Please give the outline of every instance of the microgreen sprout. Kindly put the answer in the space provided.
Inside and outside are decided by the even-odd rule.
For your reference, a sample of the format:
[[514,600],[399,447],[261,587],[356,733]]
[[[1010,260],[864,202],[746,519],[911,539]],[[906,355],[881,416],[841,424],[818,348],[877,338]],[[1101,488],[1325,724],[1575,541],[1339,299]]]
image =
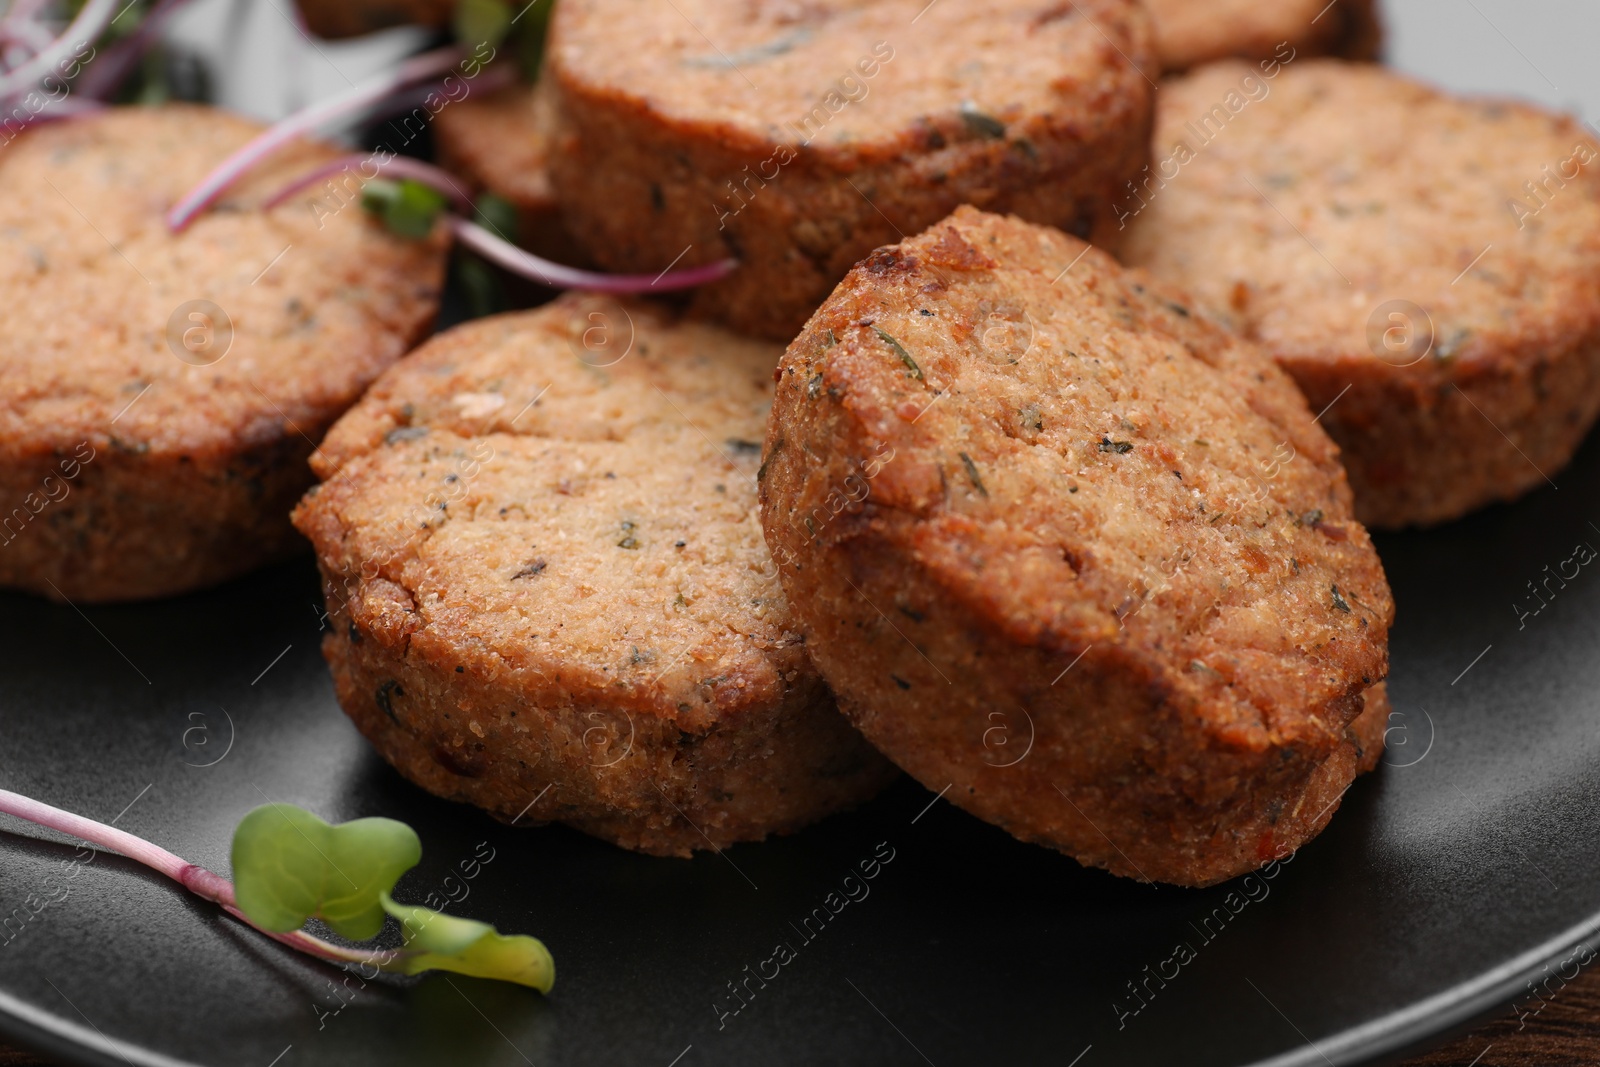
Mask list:
[[[459,244],[493,264],[554,289],[579,288],[615,294],[662,293],[703,285],[724,278],[738,266],[732,258],[654,275],[607,274],[564,266],[520,249],[509,238],[515,227],[504,226],[508,212],[495,210],[495,200],[481,201],[472,219],[459,214],[475,207],[451,174],[423,161],[382,151],[336,157],[295,180],[262,203],[264,211],[278,207],[297,193],[336,174],[356,169],[363,179],[362,205],[396,235],[417,240],[429,235],[440,216]],[[462,53],[456,49],[444,49],[409,59],[399,72],[302,111],[264,132],[222,163],[167,214],[168,229],[181,232],[232,183],[272,153],[320,125],[349,114],[370,109],[404,87],[440,71]],[[378,178],[386,170],[392,177]]]
[[[538,257],[514,245],[509,238],[515,231],[515,209],[492,193],[480,197],[475,207],[453,175],[427,162],[392,154],[374,155],[353,154],[337,157],[299,177],[262,204],[267,211],[280,206],[300,192],[344,172],[358,172],[365,180],[361,204],[395,234],[414,239],[428,236],[435,220],[442,216],[460,244],[503,268],[552,288],[577,288],[610,293],[662,293],[701,285],[727,276],[738,264],[728,258],[705,265],[652,275],[617,275],[581,270]],[[473,219],[444,211],[448,205],[460,212],[472,209]]]
[[[372,966],[387,972],[411,975],[435,969],[521,984],[548,994],[554,983],[554,963],[545,945],[531,937],[502,935],[490,925],[394,901],[391,893],[398,878],[421,860],[421,844],[412,828],[393,820],[372,817],[332,826],[311,813],[289,804],[269,804],[249,812],[236,828],[231,851],[236,884],[134,835],[9,791],[0,790],[0,811],[118,852],[168,877],[280,943],[330,962]],[[392,916],[401,926],[401,949],[351,949],[314,937],[300,928],[314,917],[350,940],[367,940],[380,933],[386,916]]]
[[514,56],[521,79],[530,84],[536,82],[542,63],[547,26],[554,0],[518,0],[514,4],[505,0],[458,0],[452,21],[452,30],[457,40],[463,42],[486,42],[498,48],[503,46]]
[[433,187],[411,178],[392,180],[380,178],[369,181],[362,191],[362,206],[378,217],[389,230],[400,236],[412,239],[421,239],[429,235],[446,204],[446,196]]
[[607,293],[660,293],[698,286],[724,278],[737,267],[737,260],[724,259],[696,267],[665,271],[657,275],[634,275],[598,273],[560,265],[529,253],[472,221],[449,214],[445,220],[461,244],[506,269],[553,288],[578,288]]
[[[164,22],[185,0],[80,0],[54,5],[48,0],[12,0],[0,17],[0,106],[12,111],[11,123],[17,121],[21,110],[36,112],[22,120],[24,126],[45,118],[46,106],[54,119],[84,112],[86,103],[109,101],[148,57]],[[161,83],[161,76],[145,71],[145,93]],[[55,15],[72,20],[63,29]]]
[[515,234],[519,223],[517,210],[514,204],[491,192],[485,192],[479,196],[474,206],[474,221],[479,225],[493,232],[503,235]]
[[[26,92],[51,73],[79,47],[98,38],[111,24],[121,5],[115,0],[87,0],[64,32],[16,67],[0,75],[0,100]],[[24,10],[12,12],[5,21],[8,26],[15,27],[12,16],[19,22],[35,18],[38,5],[29,3]]]
[[[479,318],[505,310],[507,303],[506,290],[497,272],[478,255],[464,251],[456,259],[455,266],[457,277],[471,317]],[[502,235],[514,235],[520,231],[517,208],[508,201],[492,193],[483,192],[473,206],[473,218],[476,223],[491,232]]]
[[[262,206],[269,211],[305,189],[345,171],[360,171],[367,182],[362,188],[362,205],[393,233],[410,238],[427,237],[441,214],[459,242],[499,266],[557,290],[589,290],[598,293],[668,293],[724,278],[739,264],[732,258],[682,270],[665,270],[659,274],[606,274],[563,266],[523,250],[508,240],[515,231],[515,208],[490,194],[479,198],[472,220],[444,210],[448,205],[462,211],[473,205],[452,174],[423,161],[394,154],[386,158],[356,154],[334,158],[275,192]],[[365,177],[367,173],[390,174],[398,179]]]
[[465,210],[472,207],[472,200],[451,174],[433,165],[411,157],[379,152],[371,155],[353,154],[338,156],[301,176],[263,202],[263,210],[270,210],[282,204],[298,193],[332,178],[353,172],[368,180],[382,174],[398,179],[409,179],[430,187],[448,197],[457,209]]
[[399,90],[449,71],[465,58],[465,51],[452,45],[407,59],[396,69],[361,84],[339,95],[307,108],[269,128],[226,158],[197,186],[183,197],[168,213],[167,224],[172,231],[181,232],[245,173],[279,149],[317,128],[365,111]]
[[452,17],[452,29],[457,40],[464,42],[485,42],[493,46],[501,45],[511,29],[514,16],[505,0],[459,0]]

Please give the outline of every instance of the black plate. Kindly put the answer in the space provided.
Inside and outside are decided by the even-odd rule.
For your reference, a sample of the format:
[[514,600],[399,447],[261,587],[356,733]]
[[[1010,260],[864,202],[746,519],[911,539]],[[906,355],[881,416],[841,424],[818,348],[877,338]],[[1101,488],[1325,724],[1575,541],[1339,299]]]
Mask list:
[[[1438,531],[1381,540],[1402,615],[1394,635],[1390,765],[1354,786],[1328,832],[1275,871],[1202,892],[1135,885],[1012,840],[905,781],[868,807],[789,838],[681,862],[634,855],[560,828],[512,829],[411,788],[372,755],[338,710],[317,647],[321,622],[313,567],[302,561],[207,594],[161,604],[82,610],[18,596],[0,597],[4,689],[0,784],[118,825],[223,872],[235,821],[266,799],[297,802],[336,820],[381,813],[416,825],[427,853],[396,894],[418,902],[434,889],[461,898],[455,911],[545,938],[559,963],[554,995],[451,976],[369,984],[284,950],[134,864],[104,853],[74,867],[75,849],[11,819],[0,834],[0,913],[14,913],[0,948],[0,1027],[9,1037],[83,1064],[329,1065],[898,1064],[1324,1064],[1382,1059],[1525,994],[1537,976],[1547,997],[1600,927],[1600,655],[1600,566],[1572,563],[1577,544],[1599,545],[1600,446],[1592,442],[1559,486]],[[873,856],[888,857],[869,882],[844,879]],[[1530,616],[1529,582],[1547,583],[1546,607]],[[859,897],[828,913],[829,894],[846,888]],[[769,960],[780,942],[794,954],[775,974]],[[29,895],[57,901],[31,915]]]
[[[1600,548],[1600,440],[1550,489],[1438,531],[1379,540],[1401,611],[1394,637],[1388,765],[1354,786],[1329,830],[1281,867],[1204,892],[1136,885],[1016,842],[905,780],[871,805],[790,838],[679,862],[632,855],[561,828],[512,829],[411,788],[374,756],[338,710],[319,652],[320,594],[308,560],[205,594],[161,604],[82,610],[0,593],[0,785],[108,821],[226,874],[231,829],[245,812],[269,799],[296,802],[337,821],[377,813],[411,822],[425,841],[425,860],[397,889],[399,899],[458,898],[451,910],[544,938],[558,961],[554,995],[454,976],[368,982],[287,951],[137,865],[0,816],[0,1033],[73,1064],[264,1067],[848,1065],[1311,1065],[1384,1062],[1515,1000],[1535,1013],[1600,943],[1600,655],[1600,567],[1570,563],[1580,542]],[[1497,46],[1493,25],[1414,5],[1391,10],[1402,65],[1463,72],[1472,30]],[[1480,69],[1509,78],[1518,56],[1508,52]],[[1564,84],[1585,69],[1574,51],[1559,68]],[[1482,0],[1507,25],[1528,13]],[[774,975],[770,961],[781,942],[793,955]],[[871,881],[845,878],[882,855]],[[1528,585],[1549,582],[1539,614]]]

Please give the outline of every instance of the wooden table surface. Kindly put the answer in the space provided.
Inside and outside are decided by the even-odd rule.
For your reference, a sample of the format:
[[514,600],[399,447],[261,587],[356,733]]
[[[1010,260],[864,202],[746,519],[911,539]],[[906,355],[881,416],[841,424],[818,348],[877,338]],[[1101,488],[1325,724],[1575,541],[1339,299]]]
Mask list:
[[[1522,1020],[1513,1014],[1500,1018],[1453,1042],[1406,1063],[1403,1067],[1592,1067],[1600,1063],[1600,967],[1583,974],[1556,993],[1537,1014],[1528,1013]],[[59,1067],[52,1061],[44,1060],[24,1052],[0,1046],[0,1067]]]

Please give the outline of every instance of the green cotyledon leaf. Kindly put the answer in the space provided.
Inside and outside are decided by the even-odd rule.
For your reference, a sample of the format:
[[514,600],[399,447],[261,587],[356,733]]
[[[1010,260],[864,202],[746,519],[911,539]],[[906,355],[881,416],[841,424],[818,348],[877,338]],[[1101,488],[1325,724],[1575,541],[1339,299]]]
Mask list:
[[415,832],[403,823],[383,818],[364,818],[333,826],[295,805],[276,803],[254,809],[237,825],[231,849],[237,906],[253,921],[271,932],[297,931],[310,917],[320,918],[339,934],[358,941],[373,938],[382,929],[385,913],[383,902],[401,875],[421,861],[421,843]]
[[483,192],[474,203],[474,220],[480,225],[508,241],[515,241],[518,230],[517,208],[510,201],[491,192]]
[[398,904],[386,892],[381,897],[384,910],[401,922],[405,946],[398,969],[410,975],[429,970],[446,970],[473,976],[521,984],[549,994],[555,980],[554,959],[540,940],[525,935],[503,936],[493,926],[481,922],[455,917],[418,906]]
[[458,42],[470,48],[479,44],[499,45],[507,36],[512,26],[514,15],[507,0],[459,0],[452,21],[452,28]]
[[377,177],[369,181],[362,189],[361,200],[364,208],[375,216],[392,232],[401,237],[417,240],[427,237],[432,231],[436,220],[447,206],[446,197],[436,189],[409,178],[394,181]]

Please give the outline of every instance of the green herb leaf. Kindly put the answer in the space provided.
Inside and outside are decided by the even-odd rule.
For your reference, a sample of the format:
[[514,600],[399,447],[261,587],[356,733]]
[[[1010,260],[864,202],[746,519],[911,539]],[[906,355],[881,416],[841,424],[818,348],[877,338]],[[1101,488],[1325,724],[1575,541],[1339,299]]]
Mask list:
[[458,42],[473,48],[484,43],[496,47],[505,39],[511,28],[513,15],[507,0],[459,0],[452,21],[452,27]]
[[474,254],[458,249],[454,262],[454,280],[465,298],[470,318],[480,318],[506,310],[508,304],[503,283],[490,264]]
[[533,0],[532,5],[523,7],[513,28],[512,43],[523,80],[527,84],[537,84],[545,53],[545,46],[554,0]]
[[508,200],[493,193],[483,192],[475,202],[475,221],[481,226],[509,241],[515,241],[518,230],[518,217],[516,207]]
[[919,380],[923,380],[923,374],[915,361],[897,339],[878,327],[873,327],[875,332],[896,354],[907,368],[910,375]]
[[987,497],[988,493],[980,477],[977,467],[967,453],[959,451],[958,455],[965,467],[969,478],[980,495]]
[[548,993],[555,983],[554,959],[541,941],[526,935],[505,936],[489,924],[447,915],[423,907],[398,904],[386,893],[381,896],[382,908],[401,922],[406,952],[399,970],[410,975],[429,970],[446,970],[473,976],[517,983]]
[[287,804],[270,804],[248,812],[235,831],[231,852],[238,907],[254,922],[272,932],[288,932],[299,929],[310,917],[322,918],[335,932],[357,941],[374,937],[383,928],[384,908],[380,901],[402,874],[421,861],[421,843],[414,831],[403,823],[383,818],[365,818],[334,826],[300,808]]
[[436,219],[446,206],[446,198],[443,194],[429,186],[411,179],[403,179],[398,182],[380,178],[369,181],[362,191],[362,203],[364,208],[378,217],[391,232],[410,239],[423,239],[431,233]]

